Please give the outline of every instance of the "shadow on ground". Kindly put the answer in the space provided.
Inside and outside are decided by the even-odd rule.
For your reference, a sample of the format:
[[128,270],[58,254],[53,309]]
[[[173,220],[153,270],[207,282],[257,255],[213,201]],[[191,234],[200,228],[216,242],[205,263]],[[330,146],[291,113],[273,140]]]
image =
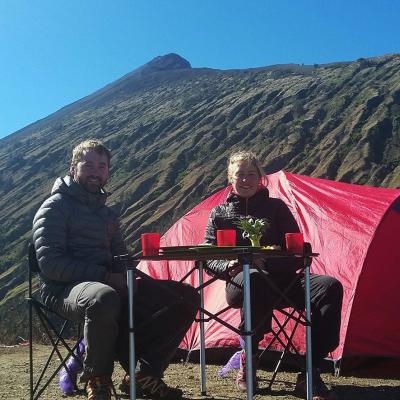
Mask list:
[[400,387],[388,386],[380,386],[356,387],[352,385],[336,385],[334,388],[336,393],[338,394],[340,400],[400,400]]

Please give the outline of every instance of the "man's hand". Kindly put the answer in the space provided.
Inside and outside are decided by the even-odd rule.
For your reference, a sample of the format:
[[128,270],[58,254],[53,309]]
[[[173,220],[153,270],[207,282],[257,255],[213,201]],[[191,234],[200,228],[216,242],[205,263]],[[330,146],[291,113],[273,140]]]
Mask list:
[[114,289],[122,296],[126,296],[128,291],[127,288],[127,281],[126,274],[124,273],[113,273],[107,272],[105,278],[105,283]]

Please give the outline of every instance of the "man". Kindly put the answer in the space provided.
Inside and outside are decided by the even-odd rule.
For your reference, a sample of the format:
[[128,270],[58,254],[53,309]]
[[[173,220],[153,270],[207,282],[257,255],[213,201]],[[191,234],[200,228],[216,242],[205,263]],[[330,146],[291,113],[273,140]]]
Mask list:
[[[73,151],[69,175],[55,181],[50,197],[40,207],[33,220],[33,240],[41,273],[41,293],[45,303],[66,318],[84,324],[84,338],[86,346],[86,353],[81,381],[87,383],[88,398],[94,400],[106,400],[111,398],[112,376],[115,358],[120,362],[125,371],[129,372],[129,357],[127,287],[124,264],[113,261],[113,255],[127,253],[117,218],[109,207],[105,205],[107,194],[104,190],[109,174],[111,153],[101,142],[96,140],[87,140],[77,145]],[[136,367],[136,386],[138,395],[159,399],[179,399],[183,395],[180,389],[168,387],[161,378],[186,331],[193,321],[199,304],[198,294],[191,286],[171,281],[154,281],[145,279],[135,282],[137,289],[135,293],[135,325],[137,326],[164,305],[171,304],[169,310],[145,325],[146,329],[136,334],[136,352],[138,359]],[[128,375],[121,386],[121,390],[129,391]]]

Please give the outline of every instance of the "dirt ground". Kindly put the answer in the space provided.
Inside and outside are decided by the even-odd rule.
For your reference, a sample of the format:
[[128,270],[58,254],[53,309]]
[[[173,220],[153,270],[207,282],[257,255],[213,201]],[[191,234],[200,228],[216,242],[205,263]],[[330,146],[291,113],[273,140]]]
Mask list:
[[[217,373],[221,366],[211,365],[207,366],[207,396],[200,396],[200,372],[199,365],[195,363],[174,363],[168,368],[165,375],[165,380],[169,385],[180,387],[184,392],[184,399],[240,400],[245,399],[245,395],[238,392],[234,385],[235,372],[231,371],[225,378],[220,378]],[[29,399],[29,370],[28,347],[24,346],[0,348],[0,400]],[[333,387],[341,400],[400,400],[400,380],[373,379],[346,377],[336,378],[330,374],[323,374],[324,381]],[[255,395],[256,400],[266,399],[283,400],[296,400],[300,399],[292,394],[297,373],[289,372],[280,372],[270,393],[265,389],[272,374],[270,370],[259,370],[261,392]],[[46,400],[65,399],[58,386],[58,381],[57,377],[42,395],[41,399]],[[36,365],[44,362],[49,346],[34,345]],[[117,367],[113,379],[117,387],[123,375],[122,370]],[[78,400],[87,398],[83,393],[71,397]],[[129,397],[121,395],[121,399]]]

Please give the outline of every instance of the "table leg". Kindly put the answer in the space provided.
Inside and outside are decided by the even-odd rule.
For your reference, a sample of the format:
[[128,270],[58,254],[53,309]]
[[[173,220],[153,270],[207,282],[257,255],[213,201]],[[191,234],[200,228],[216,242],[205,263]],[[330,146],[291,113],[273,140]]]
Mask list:
[[306,317],[308,322],[306,326],[306,380],[307,396],[307,400],[312,400],[313,395],[312,390],[313,385],[312,378],[312,344],[311,337],[312,339],[311,324],[311,311],[310,288],[310,269],[311,259],[306,257],[305,262],[305,299]]
[[[200,291],[200,303],[201,309],[199,313],[200,321],[200,373],[201,395],[206,397],[206,385],[205,362],[205,339],[204,318],[204,314],[202,310],[204,307],[204,291],[202,288]],[[202,287],[204,282],[203,277],[203,261],[196,261],[196,265],[198,269],[199,279],[199,286]]]
[[135,375],[136,361],[135,348],[134,325],[134,281],[135,277],[134,270],[128,269],[127,273],[127,277],[129,314],[129,364],[130,386],[130,400],[136,400],[136,390]]
[[253,391],[252,350],[252,336],[248,333],[252,330],[251,323],[251,314],[250,291],[250,267],[249,260],[245,259],[243,261],[243,276],[244,284],[243,282],[244,292],[243,311],[244,317],[245,339],[246,370],[247,394],[247,400],[253,400]]

